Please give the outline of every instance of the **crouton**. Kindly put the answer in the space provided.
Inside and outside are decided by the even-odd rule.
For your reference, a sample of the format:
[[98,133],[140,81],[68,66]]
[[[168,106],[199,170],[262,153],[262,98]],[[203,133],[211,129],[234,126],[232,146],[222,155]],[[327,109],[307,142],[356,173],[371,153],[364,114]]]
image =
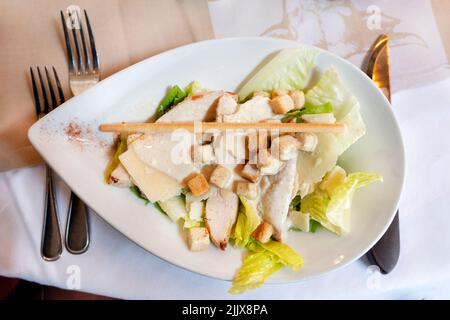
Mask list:
[[272,107],[272,111],[276,114],[284,114],[291,110],[295,108],[293,100],[290,96],[286,94],[287,95],[281,95],[274,98],[270,100],[270,106]]
[[205,193],[209,190],[209,185],[204,175],[200,173],[194,176],[194,177],[187,181],[187,184],[189,188],[194,196],[199,196]]
[[243,168],[240,173],[241,176],[246,179],[252,182],[256,182],[258,181],[260,177],[260,173],[257,167],[254,165],[250,163],[247,163]]
[[207,249],[210,243],[210,241],[209,234],[207,229],[203,227],[196,227],[188,229],[187,235],[188,245],[189,250],[195,252],[202,251]]
[[267,243],[270,239],[274,231],[272,225],[264,221],[260,223],[258,227],[253,231],[252,236],[254,238],[262,243]]
[[295,137],[296,137],[299,142],[299,149],[303,151],[309,152],[313,152],[315,149],[318,143],[318,138],[316,134],[312,133],[296,133]]
[[304,107],[305,101],[305,96],[303,92],[301,91],[291,91],[289,94],[289,95],[292,99],[293,100],[295,109],[301,109]]
[[229,183],[231,181],[232,173],[228,168],[221,165],[218,165],[213,171],[210,178],[210,182],[220,188],[225,188]]
[[218,101],[218,104],[216,110],[217,116],[218,118],[222,116],[223,115],[229,115],[235,113],[237,110],[237,103],[233,96],[230,95],[225,93],[225,94],[220,97]]
[[295,138],[290,135],[285,135],[276,138],[272,140],[271,150],[271,154],[275,156],[281,160],[289,160],[294,158],[297,156],[300,145],[300,142]]
[[249,159],[251,164],[257,164],[257,158],[258,150],[267,149],[268,145],[269,137],[267,130],[259,130],[247,134],[247,146],[248,154],[247,158]]
[[289,94],[288,93],[288,91],[284,90],[273,90],[271,93],[271,97],[274,98],[280,96]]

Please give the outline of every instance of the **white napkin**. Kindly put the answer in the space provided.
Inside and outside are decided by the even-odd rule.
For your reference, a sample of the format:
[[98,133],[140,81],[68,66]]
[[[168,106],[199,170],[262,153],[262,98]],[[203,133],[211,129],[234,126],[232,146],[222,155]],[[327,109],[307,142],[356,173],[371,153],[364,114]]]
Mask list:
[[[344,268],[317,278],[297,283],[280,285],[267,285],[239,296],[228,295],[229,282],[212,279],[189,272],[165,262],[145,251],[127,239],[95,215],[91,214],[92,241],[88,252],[82,255],[72,255],[65,251],[57,262],[44,262],[40,257],[39,251],[42,223],[44,170],[42,166],[18,170],[0,174],[0,275],[17,277],[45,284],[121,298],[154,299],[224,299],[241,298],[250,299],[389,298],[421,299],[450,298],[450,234],[447,229],[450,224],[450,211],[447,198],[450,193],[450,171],[447,167],[450,162],[450,125],[450,103],[450,79],[417,89],[402,91],[393,96],[394,109],[400,123],[406,145],[408,173],[400,208],[401,254],[398,265],[391,274],[383,276],[362,259]],[[60,216],[63,228],[65,224],[68,191],[60,181],[58,199],[60,206]]]
[[432,83],[450,76],[449,60],[450,54],[450,39],[445,35],[450,28],[449,20],[442,21],[436,12],[449,12],[449,2],[424,0],[398,0],[394,1],[382,0],[343,0],[339,1],[295,0],[218,0],[208,2],[214,31],[216,38],[247,36],[262,36],[282,38],[321,47],[338,55],[361,67],[369,49],[381,33],[388,33],[390,37],[391,59],[391,83],[393,92],[404,89]]

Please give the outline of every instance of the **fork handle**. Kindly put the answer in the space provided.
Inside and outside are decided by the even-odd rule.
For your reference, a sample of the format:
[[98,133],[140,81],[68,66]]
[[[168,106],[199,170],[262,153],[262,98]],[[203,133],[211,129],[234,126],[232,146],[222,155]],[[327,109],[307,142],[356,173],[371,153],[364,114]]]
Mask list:
[[57,206],[53,183],[53,176],[51,168],[46,164],[46,179],[45,202],[43,230],[41,244],[41,255],[44,260],[49,261],[54,261],[58,259],[62,252],[62,244],[61,235],[58,217]]
[[66,232],[65,245],[68,251],[73,254],[80,254],[85,252],[88,248],[90,240],[89,229],[88,212],[88,208],[86,204],[76,195],[72,191],[67,219]]

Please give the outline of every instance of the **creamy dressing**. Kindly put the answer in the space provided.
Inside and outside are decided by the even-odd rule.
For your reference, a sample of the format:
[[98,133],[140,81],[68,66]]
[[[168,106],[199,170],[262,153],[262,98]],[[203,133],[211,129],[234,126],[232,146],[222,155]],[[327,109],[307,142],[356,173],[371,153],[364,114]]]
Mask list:
[[223,91],[213,91],[201,95],[197,95],[189,98],[181,102],[175,106],[168,112],[159,118],[156,122],[178,122],[213,121],[216,116],[216,108],[217,100],[223,95]]
[[[221,192],[217,193],[218,189],[211,185],[209,190],[202,199],[210,199],[208,208],[210,217],[209,228],[216,236],[216,244],[220,246],[226,243],[229,231],[229,226],[233,224],[236,217],[236,207],[234,203],[237,196],[234,192],[237,181],[248,181],[240,175],[245,159],[245,139],[239,131],[235,136],[229,133],[227,139],[224,133],[214,137],[212,144],[216,158],[215,164],[220,164],[228,168],[232,172],[232,176],[227,185]],[[208,180],[210,173],[206,169],[212,166],[193,162],[191,154],[192,146],[196,143],[195,134],[184,131],[177,135],[173,133],[159,133],[144,135],[132,142],[129,148],[133,149],[138,158],[150,167],[154,168],[171,177],[180,183],[184,183],[188,177],[197,172],[203,172]],[[285,238],[286,228],[286,220],[290,202],[299,187],[296,167],[297,159],[286,161],[284,168],[277,174],[273,176],[263,176],[258,183],[259,193],[257,199],[247,201],[261,216],[275,228],[275,237],[281,240]],[[223,94],[222,90],[205,94],[196,98],[191,98],[182,102],[160,118],[157,122],[181,122],[204,121],[214,119],[217,99]],[[257,122],[270,119],[276,119],[280,117],[273,113],[267,97],[258,96],[243,104],[239,105],[237,111],[230,115],[223,115],[223,122]],[[233,199],[232,208],[228,208],[229,204],[225,199]],[[216,205],[223,208],[215,208]],[[239,134],[241,138],[236,138]],[[225,156],[230,156],[227,160]]]
[[268,119],[276,117],[276,116],[273,112],[271,107],[269,103],[269,98],[260,96],[256,96],[250,100],[238,106],[237,112],[230,115],[223,115],[223,122],[257,122]]
[[281,241],[286,238],[286,228],[285,224],[289,208],[290,203],[292,199],[292,195],[295,185],[297,159],[295,158],[286,162],[285,166],[278,174],[269,177],[270,186],[268,187],[261,200],[263,219],[270,223],[274,228],[275,232],[274,236]]

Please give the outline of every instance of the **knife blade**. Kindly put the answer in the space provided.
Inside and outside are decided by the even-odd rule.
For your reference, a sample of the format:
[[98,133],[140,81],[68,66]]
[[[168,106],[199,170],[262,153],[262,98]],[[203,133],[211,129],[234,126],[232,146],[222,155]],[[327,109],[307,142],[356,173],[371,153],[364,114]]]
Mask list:
[[[386,274],[392,271],[395,267],[398,261],[400,252],[399,214],[398,209],[395,216],[395,217],[383,236],[380,239],[371,249],[367,254],[370,262],[377,265],[380,269],[382,273]],[[370,54],[366,73],[375,83],[385,95],[389,101],[391,101],[390,70],[389,36],[387,34],[383,34],[378,37],[373,46]]]

